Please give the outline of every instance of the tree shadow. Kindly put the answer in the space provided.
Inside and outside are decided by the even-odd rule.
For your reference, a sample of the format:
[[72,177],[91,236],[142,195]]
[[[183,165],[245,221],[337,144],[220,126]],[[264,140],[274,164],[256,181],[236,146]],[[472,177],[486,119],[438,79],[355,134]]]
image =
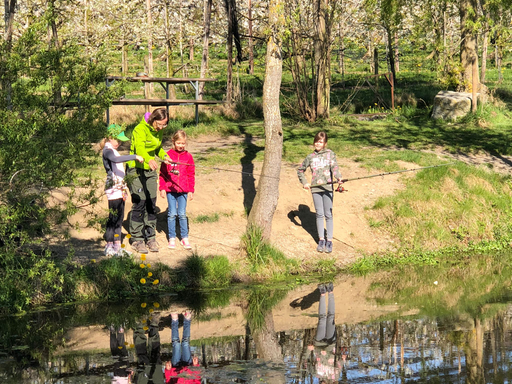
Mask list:
[[300,204],[297,210],[290,211],[287,215],[291,222],[297,226],[301,226],[306,232],[310,234],[313,239],[317,242],[319,241],[316,225],[316,213],[311,211],[309,206],[302,204]]
[[253,138],[252,134],[246,132],[245,127],[241,125],[239,127],[240,131],[244,136],[244,155],[240,160],[242,167],[241,180],[241,184],[244,196],[243,203],[244,208],[247,214],[249,214],[253,204],[256,193],[256,186],[255,179],[253,175],[254,171],[254,166],[253,162],[258,152],[264,150],[264,147],[258,146],[252,142]]

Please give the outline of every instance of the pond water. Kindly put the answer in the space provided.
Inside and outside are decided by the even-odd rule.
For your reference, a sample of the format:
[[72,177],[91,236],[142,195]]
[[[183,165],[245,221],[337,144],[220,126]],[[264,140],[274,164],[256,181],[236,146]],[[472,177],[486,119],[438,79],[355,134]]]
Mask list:
[[[189,292],[177,295],[124,302],[120,304],[92,303],[62,307],[15,317],[3,318],[0,334],[0,379],[2,383],[305,383],[403,383],[408,382],[485,383],[504,383],[512,380],[512,306],[508,289],[470,301],[465,293],[451,294],[449,287],[435,281],[430,288],[416,287],[415,304],[397,301],[405,289],[391,293],[385,279],[380,278],[377,283],[370,279],[343,277],[334,281],[333,287],[313,284],[277,289],[263,288]],[[443,300],[436,298],[432,290],[444,290]],[[174,342],[173,327],[178,333],[181,343]],[[190,360],[186,339],[190,331]],[[418,296],[427,297],[420,304]]]

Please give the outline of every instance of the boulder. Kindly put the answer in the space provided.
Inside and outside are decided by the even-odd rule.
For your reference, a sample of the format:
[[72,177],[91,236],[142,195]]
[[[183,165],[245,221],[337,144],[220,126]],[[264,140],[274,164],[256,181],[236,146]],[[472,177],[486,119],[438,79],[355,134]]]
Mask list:
[[472,93],[463,92],[441,91],[435,96],[433,109],[431,118],[435,119],[454,120],[457,118],[464,116],[471,111],[472,97]]

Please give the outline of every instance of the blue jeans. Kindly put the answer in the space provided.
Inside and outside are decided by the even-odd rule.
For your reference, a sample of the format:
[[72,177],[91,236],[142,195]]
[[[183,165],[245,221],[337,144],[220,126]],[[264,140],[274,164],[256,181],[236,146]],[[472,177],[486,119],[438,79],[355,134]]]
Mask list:
[[179,324],[178,320],[172,320],[171,324],[172,350],[172,356],[171,360],[173,367],[177,366],[181,361],[186,365],[190,365],[192,362],[191,351],[189,342],[190,338],[190,320],[184,319],[183,326],[183,334],[181,343],[180,344],[179,331]]
[[183,193],[167,192],[168,210],[168,231],[169,239],[176,238],[176,216],[180,217],[179,218],[180,232],[182,239],[188,237],[188,226],[186,212],[188,193]]

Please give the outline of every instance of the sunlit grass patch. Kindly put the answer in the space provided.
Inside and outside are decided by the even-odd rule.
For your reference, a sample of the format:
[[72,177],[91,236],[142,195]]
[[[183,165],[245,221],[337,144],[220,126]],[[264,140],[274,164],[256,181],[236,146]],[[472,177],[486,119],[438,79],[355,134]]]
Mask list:
[[199,215],[193,218],[193,222],[198,223],[211,223],[218,222],[219,220],[219,215],[218,213],[214,213],[212,214],[205,214]]
[[262,237],[262,229],[256,226],[252,226],[244,233],[241,239],[242,248],[246,256],[250,266],[250,273],[256,278],[270,278],[277,279],[284,278],[288,275],[297,273],[299,266],[298,262],[292,259],[288,259],[281,251],[274,247]]
[[512,196],[506,182],[508,177],[458,163],[454,166],[427,169],[418,173],[415,178],[405,180],[406,189],[398,192],[396,195],[380,198],[367,214],[371,223],[381,223],[380,228],[388,232],[398,239],[403,249],[433,249],[441,247],[466,245],[484,240],[493,240],[493,229],[507,213],[512,203]]
[[185,275],[177,277],[181,279],[184,286],[191,285],[206,288],[204,287],[215,288],[224,287],[230,284],[232,280],[233,274],[232,266],[226,256],[214,256],[202,257],[196,254],[186,259],[183,274]]

